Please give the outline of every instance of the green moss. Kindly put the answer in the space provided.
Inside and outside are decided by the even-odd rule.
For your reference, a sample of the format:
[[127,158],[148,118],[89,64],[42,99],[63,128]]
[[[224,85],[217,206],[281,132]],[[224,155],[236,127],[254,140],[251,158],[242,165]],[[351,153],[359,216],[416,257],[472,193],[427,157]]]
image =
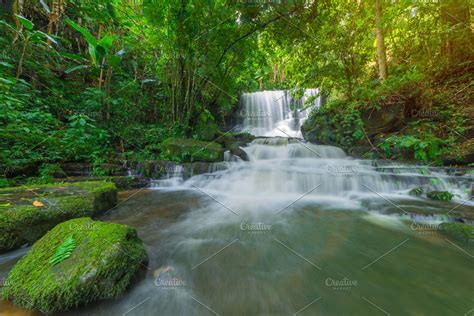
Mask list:
[[416,187],[414,188],[409,191],[409,195],[416,196],[420,196],[423,192],[423,188],[421,187]]
[[182,162],[190,162],[199,161],[208,162],[223,161],[223,150],[220,144],[212,142],[208,142],[190,139],[168,138],[160,145],[161,152],[160,159]]
[[[17,248],[25,244],[34,242],[57,224],[69,219],[87,216],[95,216],[111,208],[116,204],[117,192],[115,185],[109,182],[80,182],[71,184],[53,185],[46,185],[31,187],[21,187],[1,189],[0,193],[8,194],[0,197],[0,204],[8,203],[12,206],[0,208],[0,253]],[[42,203],[43,207],[36,207],[31,204],[36,200]]]
[[[12,301],[15,305],[29,309],[35,309],[48,313],[65,310],[84,305],[90,302],[102,299],[116,298],[125,291],[132,278],[144,263],[147,257],[143,244],[137,236],[135,229],[125,225],[93,221],[89,218],[78,218],[59,224],[34,244],[30,251],[18,262],[10,272],[2,292],[3,298]],[[73,234],[76,246],[71,251],[70,256],[55,265],[50,262],[57,250]]]
[[467,241],[465,242],[470,242],[474,241],[474,226],[472,226],[468,224],[457,222],[450,222],[448,223],[442,223],[440,226],[441,231],[447,235],[455,239],[462,240]]
[[450,201],[453,197],[454,195],[446,191],[432,191],[427,194],[427,197],[431,199],[445,201]]

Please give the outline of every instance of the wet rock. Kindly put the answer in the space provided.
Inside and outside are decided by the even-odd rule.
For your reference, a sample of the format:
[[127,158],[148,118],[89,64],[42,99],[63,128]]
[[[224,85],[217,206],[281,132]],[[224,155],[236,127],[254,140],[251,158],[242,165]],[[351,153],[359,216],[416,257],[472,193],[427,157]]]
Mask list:
[[0,253],[14,249],[26,244],[30,244],[37,240],[49,230],[59,223],[69,219],[87,216],[94,216],[113,207],[117,200],[117,188],[112,182],[98,182],[91,181],[57,185],[46,185],[26,187],[17,187],[0,189],[0,245]]
[[422,187],[416,187],[414,188],[409,191],[409,195],[416,196],[420,196],[424,191]]
[[[45,313],[49,313],[67,310],[99,300],[117,298],[126,290],[133,278],[141,268],[146,267],[147,256],[142,242],[137,236],[135,229],[125,225],[93,221],[89,218],[79,218],[64,222],[56,226],[33,245],[31,249],[14,267],[10,272],[2,290],[2,296],[16,305],[28,309],[35,309]],[[61,248],[66,249],[69,255],[65,255]]]
[[229,132],[227,133],[221,132],[218,136],[215,141],[216,142],[222,145],[225,149],[230,150],[231,148],[240,147],[246,146],[247,144],[252,142],[255,138],[255,136],[254,136],[249,133],[244,132],[236,133]]
[[474,226],[465,223],[457,222],[451,222],[447,223],[443,223],[439,226],[442,232],[446,235],[450,237],[455,239],[460,240],[467,242],[473,242],[474,240]]
[[60,165],[61,168],[67,176],[90,176],[92,172],[92,167],[90,164],[86,163],[64,163]]
[[224,151],[221,145],[215,142],[208,142],[191,139],[168,138],[161,145],[161,154],[167,159],[175,161],[190,162],[200,161],[205,162],[214,162],[223,160],[223,153]]
[[109,181],[114,183],[119,190],[125,190],[141,188],[147,187],[149,184],[149,180],[142,176],[99,176],[97,177],[70,177],[66,179],[62,179],[62,181],[70,183],[78,182],[91,181]]
[[120,164],[112,163],[104,163],[98,166],[98,167],[95,171],[92,164],[86,163],[64,163],[60,165],[60,166],[66,176],[71,177],[81,177],[90,176],[94,173],[98,173],[103,176],[127,176],[128,171],[125,167]]
[[241,158],[241,159],[245,161],[249,161],[249,158],[247,154],[242,148],[238,147],[236,148],[234,148],[230,149],[230,153]]
[[449,192],[445,191],[432,191],[428,193],[427,192],[427,197],[434,200],[447,201],[449,201],[455,196]]

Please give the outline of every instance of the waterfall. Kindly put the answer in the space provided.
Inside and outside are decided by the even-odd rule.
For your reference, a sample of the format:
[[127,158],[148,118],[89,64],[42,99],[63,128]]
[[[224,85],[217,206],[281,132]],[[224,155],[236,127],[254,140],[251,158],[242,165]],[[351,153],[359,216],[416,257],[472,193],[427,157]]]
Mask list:
[[249,158],[248,162],[242,161],[228,162],[229,168],[213,174],[196,176],[183,183],[187,188],[199,187],[219,195],[230,203],[236,205],[247,199],[251,199],[262,209],[271,200],[284,199],[291,200],[304,195],[307,200],[332,200],[336,203],[342,202],[346,205],[353,201],[359,201],[365,198],[372,199],[379,199],[381,195],[402,198],[415,199],[407,194],[409,190],[419,186],[428,187],[432,190],[446,190],[457,194],[457,198],[468,198],[467,189],[472,178],[453,177],[438,171],[428,172],[421,167],[411,168],[395,162],[386,162],[382,169],[376,161],[356,159],[347,156],[342,149],[332,146],[310,144],[298,139],[276,137],[274,138],[257,138],[248,146],[243,148]]
[[[252,212],[259,212],[268,208],[275,208],[275,203],[283,204],[291,202],[303,196],[305,200],[343,208],[370,209],[373,201],[384,201],[393,206],[391,200],[420,202],[421,197],[409,196],[409,191],[416,187],[422,187],[425,192],[435,190],[452,192],[455,196],[454,200],[461,201],[467,205],[474,205],[469,199],[473,175],[454,176],[443,169],[402,164],[398,162],[355,159],[346,155],[342,149],[332,146],[311,144],[299,138],[301,124],[308,116],[311,107],[319,106],[319,98],[308,109],[296,111],[297,117],[291,109],[290,103],[298,103],[297,108],[303,109],[302,105],[309,97],[317,95],[317,90],[306,90],[305,96],[298,100],[292,100],[287,91],[267,91],[243,94],[241,98],[243,122],[243,129],[260,136],[251,143],[241,149],[246,152],[249,161],[245,161],[227,151],[224,162],[212,164],[207,173],[195,175],[188,179],[182,179],[178,182],[170,181],[165,186],[182,189],[201,189],[222,201],[237,208],[246,208]],[[395,207],[398,212],[402,209]]]
[[[306,89],[304,95],[300,99],[296,100],[291,97],[289,91],[284,90],[270,91],[264,91],[252,93],[245,93],[241,96],[240,103],[241,108],[239,115],[243,121],[243,130],[257,136],[301,137],[300,127],[309,114],[311,108],[319,106],[320,98],[316,96],[319,90],[315,89]],[[307,99],[314,98],[312,102]],[[311,103],[309,105],[305,104],[307,101]]]

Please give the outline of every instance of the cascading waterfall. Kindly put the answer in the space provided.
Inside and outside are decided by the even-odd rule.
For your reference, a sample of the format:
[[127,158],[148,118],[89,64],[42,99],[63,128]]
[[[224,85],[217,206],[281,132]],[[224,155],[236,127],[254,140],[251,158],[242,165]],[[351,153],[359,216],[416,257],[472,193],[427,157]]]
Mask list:
[[[302,196],[309,201],[330,201],[345,208],[357,208],[365,204],[360,202],[369,199],[382,199],[388,197],[392,199],[417,199],[408,195],[408,191],[416,187],[422,187],[432,190],[449,191],[455,194],[455,200],[462,200],[469,205],[473,203],[468,200],[473,176],[469,175],[462,177],[449,175],[442,170],[420,166],[408,166],[396,162],[355,159],[346,155],[342,149],[332,146],[312,144],[296,137],[301,134],[299,130],[301,123],[308,115],[309,109],[299,112],[299,122],[293,115],[288,103],[293,102],[286,91],[264,91],[244,94],[241,100],[241,106],[244,110],[244,129],[265,137],[258,138],[246,147],[242,147],[251,161],[244,161],[228,152],[225,153],[225,163],[210,164],[208,173],[195,176],[186,181],[180,179],[166,180],[166,185],[156,183],[158,187],[184,188],[193,189],[198,187],[217,195],[227,203],[237,206],[247,199],[261,210],[267,208],[276,201],[283,204],[285,200],[290,201]],[[299,100],[300,106],[308,98],[317,94],[317,89],[306,90],[305,96]],[[320,106],[317,98],[313,106]]]
[[306,89],[304,95],[300,99],[296,100],[291,97],[289,91],[284,90],[270,91],[264,91],[252,93],[245,93],[241,96],[240,105],[241,109],[239,114],[243,121],[243,130],[257,136],[301,137],[300,127],[313,107],[318,107],[321,99],[317,97],[318,89]]
[[[120,299],[89,306],[85,309],[65,314],[69,316],[154,315],[159,311],[160,315],[283,315],[303,313],[309,315],[371,315],[378,311],[372,302],[388,313],[399,314],[461,315],[472,309],[472,257],[473,247],[456,241],[454,247],[438,229],[438,224],[445,221],[452,210],[469,220],[473,219],[473,203],[469,198],[473,174],[456,175],[442,168],[408,165],[395,162],[354,159],[337,147],[311,144],[294,137],[278,137],[276,126],[292,136],[298,136],[298,126],[306,114],[301,115],[299,124],[280,103],[267,103],[270,95],[284,95],[282,91],[244,95],[242,107],[250,111],[275,113],[274,117],[245,122],[245,127],[258,134],[274,137],[259,137],[243,148],[250,161],[244,161],[227,151],[224,162],[206,165],[208,172],[184,179],[192,164],[161,166],[166,176],[156,184],[156,190],[146,190],[121,203],[100,219],[132,225],[144,241],[149,255],[148,273]],[[417,185],[432,190],[446,190],[455,194],[454,203],[435,201],[408,195],[408,191]],[[0,271],[4,274],[24,253],[20,250],[7,256],[0,256]],[[5,308],[0,300],[0,311]]]
[[223,201],[237,208],[245,200],[250,201],[256,212],[274,207],[274,201],[292,201],[304,195],[304,200],[314,202],[332,201],[332,206],[358,208],[361,204],[350,202],[383,197],[413,199],[408,194],[409,190],[419,186],[429,187],[433,190],[445,190],[455,193],[457,199],[468,199],[468,188],[472,181],[471,177],[454,177],[440,172],[430,171],[423,167],[413,168],[395,163],[387,163],[381,168],[376,161],[354,159],[346,155],[342,149],[333,146],[315,145],[298,139],[278,138],[258,138],[243,149],[248,155],[250,161],[228,161],[228,169],[215,173],[196,176],[184,183],[184,187],[192,188],[197,187],[204,189],[208,193],[218,195]]

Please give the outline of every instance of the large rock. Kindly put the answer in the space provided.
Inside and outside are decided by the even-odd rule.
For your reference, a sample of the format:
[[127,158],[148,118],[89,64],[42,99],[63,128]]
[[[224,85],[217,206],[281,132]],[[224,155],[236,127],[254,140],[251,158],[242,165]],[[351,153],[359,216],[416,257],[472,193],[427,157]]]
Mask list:
[[99,174],[103,176],[127,176],[127,169],[121,165],[117,163],[104,163],[98,166],[100,168],[94,169],[93,164],[85,163],[62,163],[59,168],[64,172],[65,176],[72,177],[81,177],[90,176],[94,174]]
[[365,144],[360,144],[358,139],[354,138],[354,132],[357,128],[358,121],[356,116],[339,109],[318,109],[313,111],[308,119],[303,124],[301,129],[304,139],[312,143],[327,145],[331,145],[340,147],[346,151],[350,151],[354,145],[367,145]]
[[225,149],[229,150],[240,146],[246,146],[247,144],[252,142],[256,137],[249,133],[245,132],[220,132],[218,136],[215,140],[215,142],[216,142],[223,145]]
[[[18,262],[10,272],[2,290],[2,296],[16,305],[28,309],[35,309],[45,313],[49,313],[71,309],[97,300],[115,298],[121,295],[127,288],[135,274],[145,265],[147,256],[142,242],[137,236],[135,229],[125,225],[93,221],[89,218],[79,218],[60,223],[34,244],[30,251]],[[68,250],[61,253],[61,248]]]
[[244,161],[249,161],[249,159],[248,155],[242,148],[238,147],[236,148],[231,148],[230,151],[231,154],[236,156],[240,158]]
[[391,132],[399,130],[399,128],[402,124],[404,120],[404,116],[405,104],[401,102],[389,105],[385,105],[378,109],[363,110],[360,115],[362,120],[364,124],[364,127],[369,137],[372,137],[378,134]]
[[61,179],[61,181],[71,183],[77,182],[92,181],[109,181],[114,183],[119,190],[127,190],[147,187],[149,184],[149,180],[142,176],[102,176],[84,177],[69,177],[65,179]]
[[449,237],[459,240],[462,240],[466,242],[474,242],[474,226],[467,224],[459,222],[450,222],[448,223],[443,223],[439,225],[440,229],[443,233]]
[[168,138],[160,145],[161,149],[161,156],[168,160],[183,162],[192,162],[196,161],[209,162],[223,161],[223,149],[220,144],[213,142],[208,142],[191,139]]
[[136,168],[136,172],[142,176],[157,179],[179,177],[186,179],[192,176],[207,173],[211,173],[213,172],[227,169],[227,164],[224,162],[203,162],[181,163],[171,161],[159,160],[153,161],[146,161],[138,163],[133,167]]
[[0,253],[17,248],[25,244],[30,244],[38,239],[57,224],[69,219],[87,216],[94,216],[113,207],[117,200],[117,190],[115,185],[110,182],[90,181],[92,182],[81,182],[57,185],[47,185],[24,187],[19,187],[0,189]]

